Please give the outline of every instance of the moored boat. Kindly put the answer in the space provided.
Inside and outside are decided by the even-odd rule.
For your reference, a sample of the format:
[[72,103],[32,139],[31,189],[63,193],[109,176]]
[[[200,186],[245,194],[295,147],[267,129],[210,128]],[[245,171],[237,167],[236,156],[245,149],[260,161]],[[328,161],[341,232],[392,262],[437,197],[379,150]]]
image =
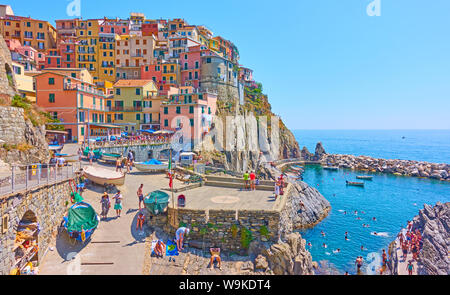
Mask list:
[[122,155],[117,153],[103,153],[101,157],[101,160],[107,162],[111,163],[115,163],[116,161],[122,157]]
[[373,180],[373,176],[356,176],[357,179],[366,180]]
[[98,167],[89,166],[91,167],[84,168],[84,175],[91,181],[100,185],[111,184],[120,186],[124,184],[126,174]]
[[322,168],[325,170],[336,171],[340,170],[339,169],[338,167],[326,166]]
[[346,184],[349,186],[353,186],[364,187],[364,182],[352,182],[346,181]]
[[165,171],[168,169],[168,163],[162,162],[152,159],[152,160],[145,162],[138,162],[134,163],[134,166],[137,170],[142,172]]

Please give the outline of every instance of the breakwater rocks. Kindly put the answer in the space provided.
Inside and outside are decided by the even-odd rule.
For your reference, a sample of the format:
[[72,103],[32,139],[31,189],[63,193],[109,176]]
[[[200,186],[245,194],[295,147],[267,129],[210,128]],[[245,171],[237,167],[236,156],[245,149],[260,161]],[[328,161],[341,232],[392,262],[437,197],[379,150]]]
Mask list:
[[450,260],[448,255],[450,248],[450,201],[444,204],[438,203],[433,207],[426,205],[413,220],[413,230],[418,229],[422,233],[423,241],[423,246],[421,252],[419,253],[418,270],[419,275],[450,275]]
[[396,175],[419,177],[450,181],[450,164],[437,164],[426,162],[422,162],[406,160],[393,160],[379,159],[366,156],[340,155],[341,154],[324,154],[320,160],[323,165],[340,167],[355,170],[375,172],[395,174]]

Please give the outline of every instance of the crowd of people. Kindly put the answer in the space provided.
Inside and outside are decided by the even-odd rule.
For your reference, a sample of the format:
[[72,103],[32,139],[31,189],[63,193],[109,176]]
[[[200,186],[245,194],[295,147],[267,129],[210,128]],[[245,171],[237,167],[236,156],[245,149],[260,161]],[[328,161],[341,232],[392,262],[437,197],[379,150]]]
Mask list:
[[400,247],[402,250],[403,258],[405,262],[409,253],[413,254],[412,255],[412,260],[408,260],[407,270],[410,276],[414,271],[413,261],[417,261],[419,253],[422,248],[423,244],[422,235],[418,229],[412,230],[413,225],[412,221],[408,221],[407,227],[405,232],[405,230],[399,233],[397,237],[399,242]]
[[114,140],[108,140],[106,137],[99,141],[94,142],[93,145],[97,147],[114,146],[119,146],[126,145],[124,146],[133,145],[137,145],[158,144],[162,144],[170,142],[171,135],[159,134],[161,135],[145,135],[141,134],[141,135],[130,136],[117,138]]

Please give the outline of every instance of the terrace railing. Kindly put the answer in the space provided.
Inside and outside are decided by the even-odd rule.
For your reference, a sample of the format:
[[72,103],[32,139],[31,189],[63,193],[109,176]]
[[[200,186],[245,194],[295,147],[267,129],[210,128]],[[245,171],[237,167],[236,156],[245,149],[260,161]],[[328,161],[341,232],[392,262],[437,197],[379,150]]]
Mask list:
[[0,176],[0,196],[33,189],[43,185],[46,185],[56,183],[74,178],[76,174],[82,167],[80,162],[73,162],[61,167],[57,165],[45,164],[23,165],[18,165],[12,166],[11,172],[7,175]]

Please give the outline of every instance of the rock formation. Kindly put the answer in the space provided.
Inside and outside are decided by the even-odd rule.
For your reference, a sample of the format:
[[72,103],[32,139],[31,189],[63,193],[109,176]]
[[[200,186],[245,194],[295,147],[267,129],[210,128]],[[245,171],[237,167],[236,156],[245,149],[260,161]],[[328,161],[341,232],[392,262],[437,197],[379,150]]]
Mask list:
[[45,131],[44,126],[36,127],[28,120],[24,119],[24,112],[22,108],[8,107],[0,107],[0,160],[10,164],[26,164],[47,162],[49,159],[48,145],[45,138]]
[[433,207],[426,205],[413,220],[413,230],[418,229],[422,233],[423,241],[423,246],[421,252],[420,250],[418,265],[418,275],[450,275],[450,261],[449,257],[450,243],[450,201],[444,204],[438,203]]
[[282,241],[267,248],[259,242],[252,242],[249,251],[250,257],[256,257],[254,260],[255,270],[264,271],[262,272],[278,275],[314,275],[314,270],[313,263],[311,254],[305,249],[306,243],[299,233],[291,233],[286,238],[285,242]]
[[16,85],[12,69],[12,64],[11,55],[6,43],[2,35],[0,35],[0,102],[9,102],[12,96],[18,93],[17,92]]

